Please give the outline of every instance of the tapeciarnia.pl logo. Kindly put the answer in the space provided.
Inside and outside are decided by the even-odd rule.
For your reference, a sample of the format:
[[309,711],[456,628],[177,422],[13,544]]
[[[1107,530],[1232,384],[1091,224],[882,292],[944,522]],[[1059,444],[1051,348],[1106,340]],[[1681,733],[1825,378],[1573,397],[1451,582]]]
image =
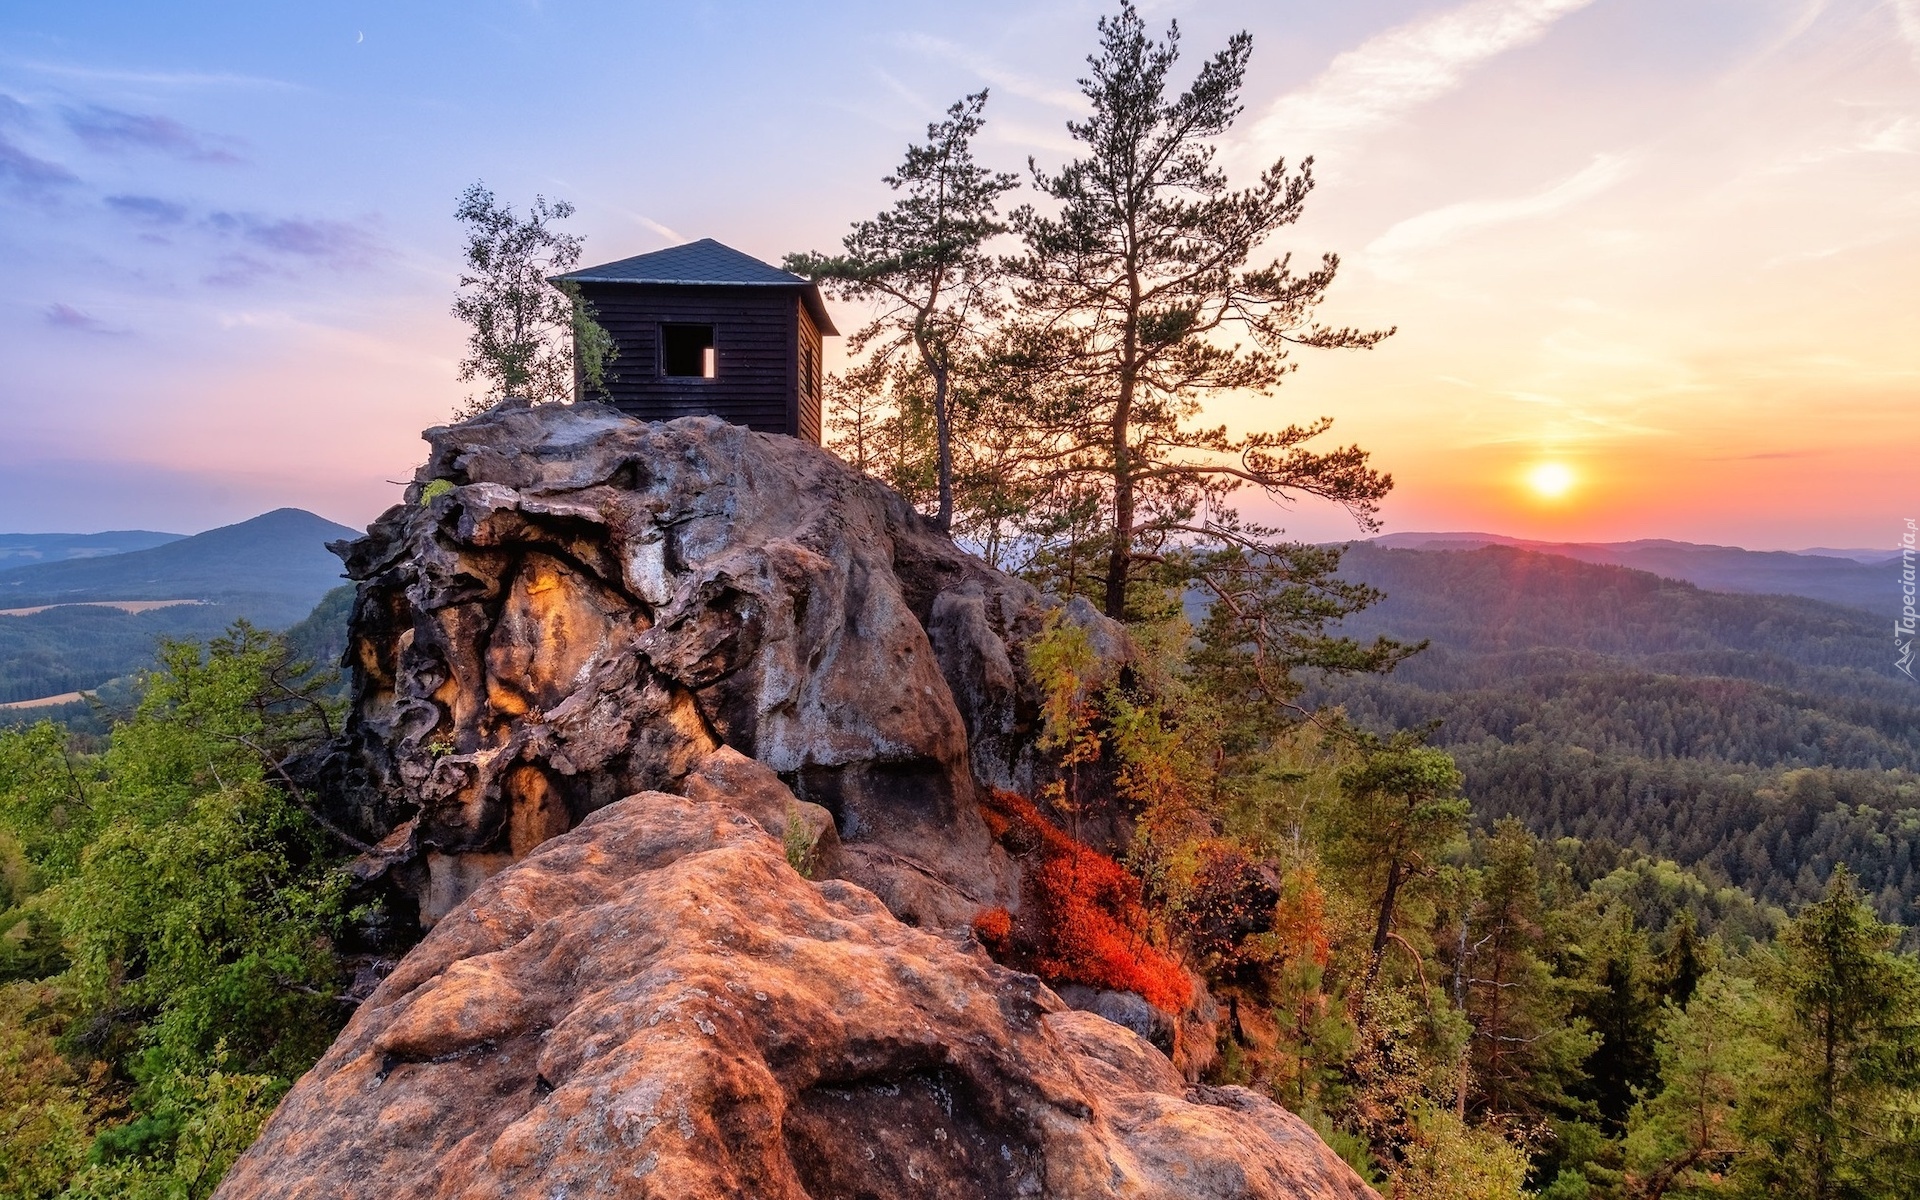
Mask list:
[[1907,518],[1900,545],[1901,555],[1900,582],[1902,605],[1894,627],[1896,657],[1895,668],[1913,679],[1916,630],[1916,519]]

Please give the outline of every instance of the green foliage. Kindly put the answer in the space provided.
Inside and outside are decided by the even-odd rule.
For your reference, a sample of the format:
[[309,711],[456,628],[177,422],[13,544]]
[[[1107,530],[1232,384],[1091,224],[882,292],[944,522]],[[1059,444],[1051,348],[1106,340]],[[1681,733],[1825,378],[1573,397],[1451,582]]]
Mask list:
[[1580,921],[1581,943],[1573,950],[1582,961],[1578,988],[1572,994],[1571,1014],[1593,1032],[1594,1043],[1583,1064],[1574,1064],[1571,1092],[1597,1109],[1602,1126],[1611,1134],[1620,1134],[1637,1095],[1656,1080],[1655,1034],[1658,1027],[1662,977],[1647,935],[1623,906]]
[[1539,844],[1518,822],[1502,821],[1491,834],[1476,837],[1470,879],[1473,898],[1459,941],[1469,949],[1455,964],[1461,999],[1472,1026],[1467,1089],[1469,1108],[1495,1118],[1537,1122],[1551,1114],[1587,1114],[1572,1093],[1603,1043],[1574,1012],[1576,995],[1593,992],[1578,964],[1549,961],[1553,948],[1568,949],[1569,914],[1549,911],[1539,867]]
[[797,807],[790,806],[787,812],[783,832],[783,845],[786,858],[790,866],[804,878],[812,879],[813,875],[813,852],[815,840],[809,827]]
[[12,983],[0,988],[0,1195],[30,1200],[58,1195],[85,1164],[98,1104],[90,1097],[79,1074],[59,1050],[56,1041],[69,1019],[57,988],[41,983]]
[[1386,743],[1363,735],[1359,741],[1362,756],[1339,772],[1344,805],[1326,815],[1322,829],[1324,853],[1330,863],[1361,883],[1375,916],[1365,978],[1369,987],[1378,978],[1401,905],[1423,899],[1418,893],[1436,878],[1441,852],[1465,831],[1471,804],[1459,795],[1460,775],[1449,755],[1421,744],[1417,738],[1401,735]]
[[901,196],[890,209],[857,224],[844,238],[842,255],[792,254],[784,262],[787,269],[827,285],[837,296],[880,305],[878,316],[848,339],[848,354],[865,355],[864,362],[843,380],[856,388],[855,406],[838,414],[853,417],[852,428],[833,445],[864,471],[868,469],[867,406],[887,392],[894,393],[894,420],[904,417],[914,405],[922,378],[931,383],[926,410],[932,421],[935,521],[943,530],[951,525],[954,511],[953,401],[966,393],[957,375],[973,352],[979,326],[999,313],[999,263],[984,249],[987,242],[1007,229],[997,216],[998,197],[1018,185],[1018,177],[981,168],[972,158],[972,142],[982,128],[985,90],[952,104],[943,121],[929,125],[927,144],[910,146],[901,167],[884,181]]
[[1472,1126],[1446,1110],[1427,1105],[1420,1109],[1412,1125],[1412,1136],[1404,1164],[1394,1175],[1391,1200],[1523,1200],[1529,1162],[1524,1149],[1504,1136],[1498,1127]]
[[1660,1083],[1632,1111],[1625,1148],[1629,1171],[1641,1195],[1687,1197],[1712,1195],[1730,1167],[1747,1149],[1738,1125],[1737,1104],[1769,1053],[1762,1036],[1767,1019],[1753,980],[1718,971],[1704,979],[1690,1002],[1667,1012],[1660,1032],[1658,1050]]
[[464,413],[478,412],[503,398],[520,397],[536,402],[564,402],[605,391],[605,368],[614,355],[612,339],[594,319],[591,307],[572,283],[549,284],[548,277],[568,271],[577,263],[584,238],[552,229],[552,224],[574,215],[571,203],[537,198],[523,219],[479,182],[461,194],[454,216],[467,227],[464,268],[452,314],[470,327],[467,356],[459,363],[459,380],[481,382],[482,392],[469,400]]
[[1759,1151],[1740,1163],[1739,1177],[1757,1194],[1804,1196],[1816,1200],[1913,1196],[1920,1186],[1920,971],[1912,960],[1892,952],[1900,931],[1876,921],[1844,870],[1836,872],[1825,897],[1802,913],[1783,934],[1776,953],[1760,961],[1757,976],[1778,1008],[1767,1037],[1774,1054],[1743,1095],[1741,1131]]
[[333,716],[316,694],[325,684],[280,639],[242,624],[205,646],[166,644],[132,717],[117,724],[104,754],[77,753],[55,725],[0,734],[0,874],[8,907],[0,916],[0,969],[9,980],[0,1009],[0,1095],[18,1125],[0,1161],[0,1176],[21,1195],[196,1197],[207,1194],[289,1084],[324,1048],[346,1013],[335,998],[340,967],[329,936],[342,914],[336,850],[296,793],[275,785],[283,758],[330,730]]

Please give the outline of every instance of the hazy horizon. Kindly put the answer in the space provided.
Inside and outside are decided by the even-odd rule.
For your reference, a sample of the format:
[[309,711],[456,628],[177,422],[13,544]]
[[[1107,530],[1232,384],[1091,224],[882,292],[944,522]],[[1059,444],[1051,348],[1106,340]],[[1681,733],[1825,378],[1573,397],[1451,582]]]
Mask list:
[[[1728,543],[1694,542],[1655,538],[1627,538],[1598,542],[1592,540],[1524,538],[1489,530],[1424,530],[1384,530],[1377,534],[1357,533],[1349,538],[1335,537],[1322,540],[1332,542],[1427,538],[1444,539],[1490,538],[1517,541],[1528,544],[1618,546],[1643,542],[1667,541],[1703,548],[1733,549],[1757,552],[1782,552],[1805,556],[1843,556],[1869,554],[1883,555],[1888,559],[1898,558],[1902,549],[1897,545],[1887,548],[1833,545],[1780,548],[1741,546]],[[97,536],[110,534],[157,533],[184,538],[252,520],[275,510],[270,509],[236,521],[228,521],[188,531],[128,527],[99,529],[0,529],[0,538],[17,537]],[[362,527],[371,522],[339,521],[327,514],[303,510],[328,521],[354,528]]]

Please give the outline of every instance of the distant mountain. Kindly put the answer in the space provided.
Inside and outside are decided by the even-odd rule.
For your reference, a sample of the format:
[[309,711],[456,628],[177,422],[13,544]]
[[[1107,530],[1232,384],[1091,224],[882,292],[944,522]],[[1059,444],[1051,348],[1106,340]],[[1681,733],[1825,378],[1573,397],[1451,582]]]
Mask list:
[[1884,565],[1898,556],[1885,549],[1816,547],[1811,547],[1792,552],[1801,555],[1847,559],[1871,565]]
[[147,549],[181,539],[184,535],[152,531],[134,530],[84,534],[0,534],[0,570],[19,566],[112,555]]
[[358,532],[300,509],[282,508],[247,521],[126,553],[0,568],[0,609],[95,600],[193,599],[217,604],[230,612],[273,627],[285,627],[306,616],[323,596],[341,582],[341,564],[325,547],[325,542],[358,536]]
[[1398,533],[1374,539],[1370,544],[1390,549],[1469,550],[1491,545],[1513,547],[1598,564],[1628,567],[1722,592],[1803,596],[1883,615],[1891,612],[1891,598],[1897,595],[1891,551],[1866,560],[1873,552],[1853,550],[1814,552],[1753,551],[1740,548],[1655,539],[1610,543],[1563,543],[1534,541],[1482,533]]
[[[336,659],[348,591],[341,591],[341,564],[323,545],[328,541],[357,536],[356,531],[290,507],[193,536],[147,535],[171,540],[122,553],[0,568],[0,611],[54,605],[31,615],[0,616],[0,705],[90,689],[150,666],[160,638],[206,640],[242,616],[269,629],[296,626],[303,654]],[[112,600],[193,600],[199,603],[133,613],[78,602]],[[34,718],[35,711],[0,710],[6,720]],[[315,607],[325,598],[331,606],[316,615]]]

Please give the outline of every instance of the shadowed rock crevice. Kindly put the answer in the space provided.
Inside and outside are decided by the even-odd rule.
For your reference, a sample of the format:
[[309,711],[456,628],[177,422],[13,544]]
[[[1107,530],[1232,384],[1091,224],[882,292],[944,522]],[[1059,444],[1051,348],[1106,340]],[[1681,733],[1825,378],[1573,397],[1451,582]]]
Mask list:
[[1040,1193],[1045,1171],[1025,1130],[995,1119],[956,1075],[936,1068],[899,1077],[817,1086],[802,1091],[787,1109],[783,1125],[785,1148],[803,1188],[817,1200],[891,1200],[912,1195],[977,1197],[983,1200],[1011,1200]]

